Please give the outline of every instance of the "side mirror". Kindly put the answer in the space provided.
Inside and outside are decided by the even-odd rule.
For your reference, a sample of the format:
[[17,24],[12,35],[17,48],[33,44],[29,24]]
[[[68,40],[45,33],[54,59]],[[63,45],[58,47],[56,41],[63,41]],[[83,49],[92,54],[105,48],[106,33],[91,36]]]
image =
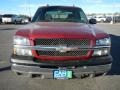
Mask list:
[[96,24],[97,23],[96,19],[91,18],[89,21],[90,24]]

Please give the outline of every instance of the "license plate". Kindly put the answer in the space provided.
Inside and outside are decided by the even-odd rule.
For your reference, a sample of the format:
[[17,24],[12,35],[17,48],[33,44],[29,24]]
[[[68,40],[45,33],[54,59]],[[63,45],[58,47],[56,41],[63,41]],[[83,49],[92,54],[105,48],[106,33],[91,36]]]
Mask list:
[[53,78],[58,79],[71,79],[72,77],[72,71],[68,70],[54,70],[53,73]]

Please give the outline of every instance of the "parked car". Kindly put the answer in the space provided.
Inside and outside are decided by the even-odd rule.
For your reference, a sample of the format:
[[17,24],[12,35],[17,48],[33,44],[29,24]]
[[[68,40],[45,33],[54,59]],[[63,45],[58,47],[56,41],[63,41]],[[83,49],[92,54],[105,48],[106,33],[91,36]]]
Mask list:
[[2,22],[5,23],[14,23],[15,24],[23,22],[22,21],[22,20],[19,16],[12,14],[4,14],[2,17]]
[[27,18],[23,18],[22,23],[25,24],[29,23],[29,19]]
[[100,16],[96,16],[95,18],[97,22],[106,22],[106,17]]
[[14,24],[21,24],[23,19],[19,16],[17,15],[15,15],[12,20]]
[[27,24],[27,23],[31,22],[30,17],[26,17],[20,16],[22,18],[22,22],[23,24]]
[[88,21],[89,20],[93,18],[93,16],[87,16]]
[[115,23],[120,23],[120,16],[114,16],[113,19]]
[[95,19],[91,19],[88,21],[86,16],[81,8],[77,7],[63,6],[45,6],[39,8],[36,13],[32,20],[32,23],[28,24],[17,31],[14,37],[13,44],[13,52],[11,57],[11,61],[12,65],[11,67],[13,71],[17,73],[19,75],[26,74],[31,77],[38,76],[39,76],[43,79],[47,77],[45,76],[50,76],[51,78],[60,79],[69,79],[75,77],[80,77],[85,75],[89,75],[91,77],[95,76],[97,74],[104,74],[108,72],[111,68],[112,61],[112,57],[110,54],[111,41],[109,35],[101,30],[96,28],[93,24],[97,24]]

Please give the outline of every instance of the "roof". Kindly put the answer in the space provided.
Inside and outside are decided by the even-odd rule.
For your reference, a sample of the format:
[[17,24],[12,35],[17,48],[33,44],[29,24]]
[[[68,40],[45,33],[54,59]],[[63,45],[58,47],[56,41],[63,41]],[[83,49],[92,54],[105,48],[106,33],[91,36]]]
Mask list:
[[71,6],[52,6],[46,5],[48,6],[42,6],[38,8],[45,8],[52,7],[56,8],[59,7],[72,8],[79,8],[81,7]]

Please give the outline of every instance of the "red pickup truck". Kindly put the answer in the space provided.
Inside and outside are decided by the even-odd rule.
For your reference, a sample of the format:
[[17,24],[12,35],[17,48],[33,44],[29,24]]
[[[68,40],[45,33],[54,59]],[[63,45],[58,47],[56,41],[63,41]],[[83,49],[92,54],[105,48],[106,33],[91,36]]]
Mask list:
[[58,79],[66,79],[88,75],[88,76],[92,77],[97,74],[104,74],[108,72],[111,68],[112,62],[112,57],[110,54],[111,41],[109,35],[99,29],[95,28],[93,24],[96,24],[96,20],[94,19],[87,20],[86,16],[81,8],[73,6],[74,7],[66,6],[43,6],[38,9],[33,18],[31,23],[19,29],[16,33],[14,37],[13,53],[11,57],[11,61],[12,65],[11,66],[12,70],[18,74],[19,75],[24,74],[32,77],[35,76],[39,76],[42,78],[46,78],[46,77]]

